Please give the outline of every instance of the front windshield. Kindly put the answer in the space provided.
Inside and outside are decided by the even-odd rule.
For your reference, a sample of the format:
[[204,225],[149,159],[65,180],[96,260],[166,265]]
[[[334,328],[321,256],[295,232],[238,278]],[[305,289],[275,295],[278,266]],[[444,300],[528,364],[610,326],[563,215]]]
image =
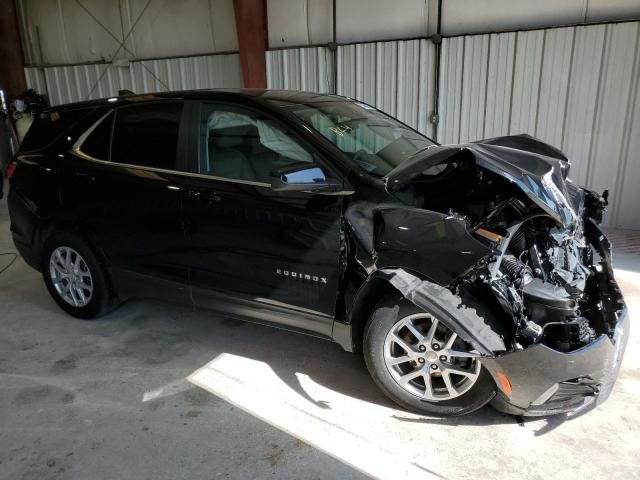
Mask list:
[[309,126],[313,128],[330,141],[346,154],[363,170],[377,177],[383,177],[401,163],[418,152],[434,145],[429,139],[385,114],[365,104],[333,97],[322,101],[291,105],[287,108]]

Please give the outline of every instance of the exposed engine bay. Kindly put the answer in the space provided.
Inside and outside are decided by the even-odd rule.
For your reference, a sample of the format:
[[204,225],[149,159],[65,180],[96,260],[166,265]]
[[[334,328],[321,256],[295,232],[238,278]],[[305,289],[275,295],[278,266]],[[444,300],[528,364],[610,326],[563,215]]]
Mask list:
[[492,251],[457,280],[458,286],[464,284],[471,287],[487,304],[500,306],[506,319],[505,344],[515,350],[525,348],[534,343],[542,343],[560,352],[570,352],[589,344],[602,334],[612,334],[600,311],[596,281],[592,275],[602,268],[599,256],[587,240],[583,227],[584,222],[600,222],[607,199],[607,193],[602,196],[575,186],[566,179],[569,164],[562,159],[553,173],[560,176],[554,185],[550,172],[542,176],[553,201],[560,203],[569,214],[564,216],[554,215],[546,205],[533,201],[521,185],[480,165],[465,150],[460,150],[445,161],[431,166],[412,178],[412,182],[397,191],[398,198],[417,207],[450,215],[464,221],[469,232]]
[[560,351],[570,351],[590,343],[600,334],[606,333],[595,319],[589,320],[585,301],[585,286],[590,275],[593,256],[580,228],[573,232],[562,232],[543,216],[517,224],[498,267],[499,258],[495,263],[496,270],[492,270],[491,287],[498,297],[507,303],[517,321],[517,340],[525,344],[540,341]]
[[[501,390],[492,402],[500,410],[511,414],[542,415],[578,411],[606,400],[613,387],[629,335],[628,313],[612,267],[610,243],[599,227],[608,201],[608,191],[601,194],[579,187],[568,179],[569,162],[561,151],[532,137],[519,135],[456,145],[436,145],[425,148],[393,169],[382,179],[388,196],[377,202],[357,199],[349,205],[344,215],[351,232],[347,258],[353,258],[362,273],[351,281],[357,286],[363,277],[372,287],[360,290],[356,306],[373,303],[386,284],[418,307],[445,317],[448,326],[477,353]],[[351,310],[351,318],[357,318],[362,310]]]

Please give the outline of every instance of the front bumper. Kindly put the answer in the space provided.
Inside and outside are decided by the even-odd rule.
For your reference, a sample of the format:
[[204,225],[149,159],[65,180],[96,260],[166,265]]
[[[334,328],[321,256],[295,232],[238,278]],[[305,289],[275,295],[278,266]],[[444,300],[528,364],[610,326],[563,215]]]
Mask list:
[[603,334],[593,342],[577,350],[567,353],[560,352],[541,344],[536,344],[524,349],[487,359],[483,363],[501,386],[499,379],[502,373],[511,383],[511,391],[500,390],[492,404],[499,410],[507,413],[526,416],[539,416],[582,411],[592,408],[605,401],[611,393],[621,365],[629,335],[630,328],[628,314],[621,292],[614,278],[611,262],[611,248],[609,242],[596,225],[590,221],[586,229],[587,237],[601,258],[600,270],[596,278],[594,293],[602,321],[608,328],[608,334]]
[[510,395],[501,390],[492,403],[498,410],[511,414],[527,416],[539,416],[578,411],[598,405],[607,399],[611,392],[620,368],[629,334],[629,324],[627,311],[625,307],[620,313],[613,337],[602,335],[592,343],[578,350],[568,353],[559,352],[540,344],[495,358],[486,360],[484,364],[495,378],[499,371],[508,378],[511,385]]

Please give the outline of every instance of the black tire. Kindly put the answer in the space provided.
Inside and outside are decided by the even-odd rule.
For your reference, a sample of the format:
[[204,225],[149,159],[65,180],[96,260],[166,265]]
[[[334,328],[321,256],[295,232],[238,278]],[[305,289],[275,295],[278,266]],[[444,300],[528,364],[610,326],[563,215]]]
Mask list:
[[[380,389],[392,400],[405,409],[421,414],[440,417],[465,415],[479,409],[492,400],[496,393],[496,384],[487,370],[481,366],[480,374],[471,388],[465,393],[458,397],[449,400],[437,401],[426,401],[408,392],[395,381],[388,369],[384,359],[385,340],[387,335],[397,322],[409,315],[427,311],[420,308],[408,301],[398,294],[385,297],[375,307],[365,328],[363,343],[364,358],[371,376]],[[451,329],[444,318],[440,315],[438,320]]]
[[[45,243],[42,252],[42,274],[47,288],[54,301],[65,311],[76,318],[85,319],[93,319],[105,314],[112,310],[116,304],[116,299],[111,290],[107,275],[104,267],[90,246],[82,239],[70,232],[60,231],[51,235]],[[86,264],[91,275],[93,290],[87,304],[80,307],[73,306],[62,298],[54,286],[50,266],[50,260],[53,252],[60,247],[67,247],[72,249],[80,255]]]

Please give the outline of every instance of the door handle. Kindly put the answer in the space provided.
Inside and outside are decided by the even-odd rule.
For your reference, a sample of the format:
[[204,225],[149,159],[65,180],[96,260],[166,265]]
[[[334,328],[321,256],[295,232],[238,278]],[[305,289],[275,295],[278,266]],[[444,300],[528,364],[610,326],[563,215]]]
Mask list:
[[79,179],[91,181],[95,181],[95,176],[83,172],[79,172],[77,171],[72,173],[72,176]]
[[204,203],[211,204],[219,201],[223,198],[215,192],[211,191],[199,191],[191,190],[190,193],[192,197]]
[[218,194],[211,192],[213,193],[206,193],[202,196],[202,200],[210,203],[217,202],[221,200],[221,198]]

